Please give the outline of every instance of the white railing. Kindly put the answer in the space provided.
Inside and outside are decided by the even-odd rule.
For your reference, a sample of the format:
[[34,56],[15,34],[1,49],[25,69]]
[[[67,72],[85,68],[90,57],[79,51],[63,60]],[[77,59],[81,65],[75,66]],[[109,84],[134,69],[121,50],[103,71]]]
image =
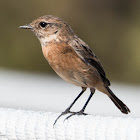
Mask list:
[[63,120],[65,119],[67,115],[61,117],[55,125],[53,128],[53,125],[55,120],[59,114],[47,112],[42,112],[28,111],[22,110],[8,109],[0,108],[0,140],[140,140],[140,118],[125,117],[113,117],[93,116],[89,115],[83,116],[74,116],[69,119],[65,121]]

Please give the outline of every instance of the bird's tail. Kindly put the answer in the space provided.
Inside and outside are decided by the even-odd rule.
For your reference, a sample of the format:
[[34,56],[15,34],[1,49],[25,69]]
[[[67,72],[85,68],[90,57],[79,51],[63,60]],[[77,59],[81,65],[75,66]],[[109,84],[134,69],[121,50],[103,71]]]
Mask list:
[[121,112],[125,114],[128,114],[130,111],[128,107],[118,98],[116,97],[114,93],[113,93],[109,87],[106,87],[106,88],[108,92],[108,94],[107,94],[109,97],[118,108],[118,110],[119,108]]

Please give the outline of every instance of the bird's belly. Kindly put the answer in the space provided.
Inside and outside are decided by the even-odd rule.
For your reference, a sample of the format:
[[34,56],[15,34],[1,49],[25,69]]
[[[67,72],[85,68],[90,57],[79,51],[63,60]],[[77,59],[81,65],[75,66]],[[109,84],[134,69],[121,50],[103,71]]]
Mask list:
[[84,76],[80,75],[80,73],[69,70],[63,71],[65,70],[62,71],[54,69],[54,70],[60,77],[66,81],[75,85],[83,87],[87,87],[86,83],[84,83],[83,77]]
[[100,79],[98,74],[99,73],[93,70],[93,69],[91,70],[88,65],[83,63],[80,59],[80,61],[77,60],[67,61],[65,59],[64,63],[62,58],[59,63],[55,63],[53,60],[53,62],[49,62],[54,71],[63,79],[68,82],[74,84],[78,86],[85,87],[95,87],[98,82]]
[[64,57],[61,55],[62,56],[57,58],[59,59],[52,61],[48,60],[49,63],[53,69],[61,78],[70,83],[74,84],[78,86],[84,87],[87,86],[84,82],[83,71],[82,72],[82,67],[80,67],[80,63],[79,60],[75,60],[77,59],[73,57],[71,58],[70,58],[66,56]]

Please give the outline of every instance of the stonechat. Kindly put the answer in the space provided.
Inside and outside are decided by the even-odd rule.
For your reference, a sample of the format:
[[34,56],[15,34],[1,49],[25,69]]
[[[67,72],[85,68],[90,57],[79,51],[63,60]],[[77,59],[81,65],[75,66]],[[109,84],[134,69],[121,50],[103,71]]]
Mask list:
[[[96,89],[103,93],[104,93],[109,97],[122,113],[128,114],[130,111],[128,107],[119,99],[114,94],[109,87],[110,86],[110,82],[106,77],[106,75],[102,65],[101,65],[100,61],[96,56],[95,54],[85,42],[78,37],[67,23],[63,20],[57,17],[51,16],[52,15],[48,15],[46,16],[40,17],[29,24],[24,26],[20,26],[20,28],[25,29],[29,29],[35,33],[41,44],[43,54],[46,59],[55,72],[63,79],[68,82],[81,87],[82,91],[65,111],[61,113],[61,115],[56,119],[55,124],[59,118],[63,115],[68,114],[66,113],[71,113],[71,115],[67,117],[67,119],[72,116],[77,114],[78,115],[86,114],[84,112],[86,107],[93,95]],[[88,88],[90,88],[91,93],[82,109],[80,111],[76,112],[71,112],[70,110],[75,103],[79,98],[85,91]]]

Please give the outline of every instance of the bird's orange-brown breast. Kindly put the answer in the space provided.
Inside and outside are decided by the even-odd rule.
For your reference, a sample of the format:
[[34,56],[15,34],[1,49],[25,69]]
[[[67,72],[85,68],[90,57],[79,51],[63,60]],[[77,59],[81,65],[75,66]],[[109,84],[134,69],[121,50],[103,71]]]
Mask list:
[[43,52],[43,53],[45,57],[48,61],[51,66],[58,75],[62,78],[68,82],[72,83],[79,86],[84,86],[83,83],[83,79],[82,74],[83,76],[83,70],[85,66],[85,65],[77,55],[75,51],[68,45],[64,43],[49,43],[47,46],[42,48]]
[[51,66],[58,75],[65,80],[76,85],[84,87],[89,86],[95,85],[99,79],[99,76],[96,70],[92,69],[80,59],[80,58],[72,48],[68,45],[64,43],[49,43],[47,46],[42,48],[42,49],[44,56],[48,61]]
[[80,65],[80,63],[84,64],[83,63],[72,48],[64,43],[49,43],[47,46],[42,48],[44,56],[48,61],[50,65],[51,65],[53,69],[61,70],[65,71],[66,70],[72,69],[71,70],[79,69],[78,68]]

